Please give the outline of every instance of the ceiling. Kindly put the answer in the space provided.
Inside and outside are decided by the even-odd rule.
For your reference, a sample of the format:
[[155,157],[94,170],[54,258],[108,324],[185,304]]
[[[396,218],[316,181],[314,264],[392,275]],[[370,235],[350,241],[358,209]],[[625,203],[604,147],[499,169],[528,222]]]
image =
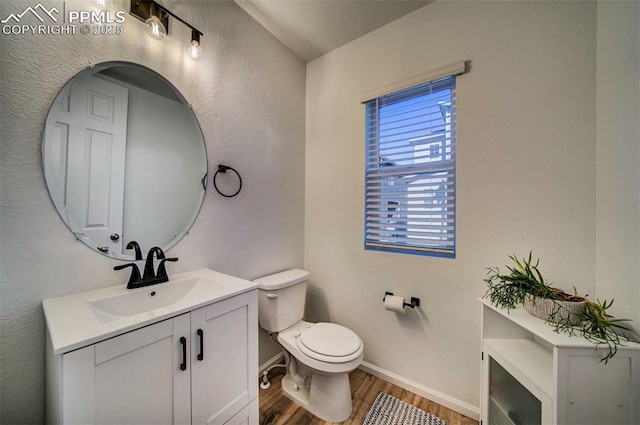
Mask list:
[[304,61],[308,62],[361,36],[428,4],[434,0],[235,0],[236,3]]

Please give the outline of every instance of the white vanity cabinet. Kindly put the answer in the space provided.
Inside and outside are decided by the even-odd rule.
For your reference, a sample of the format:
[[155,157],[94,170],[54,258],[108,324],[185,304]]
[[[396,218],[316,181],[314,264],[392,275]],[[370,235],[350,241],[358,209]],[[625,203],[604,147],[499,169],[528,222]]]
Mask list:
[[258,336],[257,293],[254,289],[161,321],[61,354],[53,354],[52,345],[47,342],[47,421],[55,424],[258,424],[257,385],[257,340]]
[[623,424],[632,425],[640,423],[640,344],[628,342],[606,363],[599,361],[609,350],[605,348],[598,348],[582,337],[556,333],[547,323],[530,315],[521,307],[508,311],[494,308],[487,300],[482,300],[482,372],[481,395],[481,425],[521,424],[569,424],[582,425],[599,424],[606,425]]

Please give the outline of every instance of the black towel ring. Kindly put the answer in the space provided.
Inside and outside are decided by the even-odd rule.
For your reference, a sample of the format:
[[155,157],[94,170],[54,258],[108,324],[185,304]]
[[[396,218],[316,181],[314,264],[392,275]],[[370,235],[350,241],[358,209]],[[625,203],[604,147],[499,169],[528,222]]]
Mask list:
[[[229,166],[219,164],[216,172],[213,177],[213,181],[214,187],[219,194],[223,196],[228,198],[236,196],[240,192],[242,188],[242,179],[238,172],[233,168]],[[238,176],[239,182],[239,186],[236,192],[232,194],[226,194],[221,192],[216,184],[216,180],[218,173],[226,173],[227,170],[231,170]]]

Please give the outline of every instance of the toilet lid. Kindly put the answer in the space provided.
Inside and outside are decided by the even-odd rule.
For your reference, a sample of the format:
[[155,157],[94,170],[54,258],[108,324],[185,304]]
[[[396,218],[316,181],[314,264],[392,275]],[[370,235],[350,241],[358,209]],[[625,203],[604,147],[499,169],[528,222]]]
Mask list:
[[362,343],[360,339],[354,332],[347,328],[336,324],[328,323],[317,323],[301,333],[298,339],[300,349],[306,348],[304,352],[312,357],[329,357],[339,361],[348,361],[351,359],[344,359],[344,357],[352,357],[361,349]]

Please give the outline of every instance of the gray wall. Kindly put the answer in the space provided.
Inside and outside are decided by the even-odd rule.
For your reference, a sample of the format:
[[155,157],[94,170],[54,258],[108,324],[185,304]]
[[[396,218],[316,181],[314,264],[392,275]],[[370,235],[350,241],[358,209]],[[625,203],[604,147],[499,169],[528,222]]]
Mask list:
[[[168,8],[204,32],[205,57],[197,63],[184,56],[191,32],[173,20],[169,37],[159,43],[145,35],[142,24],[127,13],[122,36],[64,35],[0,35],[0,282],[0,424],[44,423],[44,377],[45,325],[41,307],[42,299],[124,283],[128,274],[112,271],[120,262],[101,256],[75,240],[57,214],[47,192],[41,169],[41,136],[49,106],[66,81],[89,64],[117,60],[141,63],[169,79],[192,105],[204,133],[211,177],[219,162],[235,167],[242,175],[245,184],[239,196],[229,199],[219,196],[210,184],[199,216],[189,234],[169,253],[181,259],[169,266],[169,274],[204,267],[249,279],[290,267],[303,266],[304,171],[304,127],[305,65],[233,2],[194,2],[164,1]],[[0,2],[0,15],[3,19],[11,13],[19,13],[32,3],[21,1]],[[90,10],[89,2],[66,1],[67,10]],[[60,1],[43,1],[44,6],[61,8]],[[116,9],[127,9],[129,1],[116,3]],[[261,359],[273,356],[273,347]]]

